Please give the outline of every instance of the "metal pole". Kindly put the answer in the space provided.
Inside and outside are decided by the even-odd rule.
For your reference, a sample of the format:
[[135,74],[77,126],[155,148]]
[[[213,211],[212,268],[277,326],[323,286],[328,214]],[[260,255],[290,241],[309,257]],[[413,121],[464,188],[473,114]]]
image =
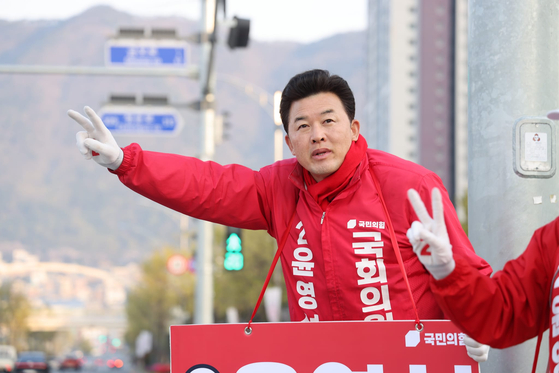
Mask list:
[[92,75],[125,76],[136,76],[157,77],[168,76],[185,77],[194,79],[198,78],[198,66],[189,66],[185,68],[151,68],[129,67],[115,67],[93,66],[66,66],[44,65],[0,65],[0,74],[39,74],[62,75]]
[[[519,177],[513,170],[513,129],[518,119],[527,116],[545,117],[547,111],[556,108],[559,102],[558,45],[559,24],[556,19],[557,3],[551,0],[526,1],[522,0],[498,1],[472,0],[469,9],[469,127],[468,131],[469,185],[469,232],[471,241],[478,254],[487,260],[495,270],[501,269],[506,261],[516,257],[524,251],[535,229],[549,222],[557,216],[559,205],[550,197],[559,193],[557,174],[550,178]],[[530,371],[535,349],[535,339],[517,346],[503,350],[491,349],[488,362],[481,365],[482,372],[521,372]],[[548,354],[547,340],[544,336],[538,365],[540,373],[544,371]],[[556,147],[555,139],[550,139],[549,147]]]
[[[202,0],[202,10],[201,29],[202,37],[200,63],[201,107],[200,116],[201,120],[200,125],[200,159],[204,161],[211,160],[214,154],[214,129],[215,111],[214,107],[215,97],[215,75],[213,62],[216,16],[216,0]],[[213,275],[213,224],[206,221],[200,221],[199,226],[196,265],[197,280],[195,298],[195,304],[194,323],[199,324],[213,323],[213,300],[214,296]]]
[[183,254],[187,252],[190,254],[188,231],[189,222],[188,221],[189,217],[185,215],[180,215],[180,237],[179,244],[180,250]]

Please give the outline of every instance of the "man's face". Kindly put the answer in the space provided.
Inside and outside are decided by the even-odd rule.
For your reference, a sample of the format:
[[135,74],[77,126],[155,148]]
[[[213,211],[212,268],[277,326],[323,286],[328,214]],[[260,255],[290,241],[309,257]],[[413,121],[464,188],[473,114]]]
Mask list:
[[290,109],[289,115],[288,134],[285,139],[292,153],[303,167],[310,172],[314,179],[318,182],[322,180],[339,169],[353,141],[358,140],[360,125],[356,119],[350,122],[340,99],[334,94],[329,92],[316,94],[294,102]]

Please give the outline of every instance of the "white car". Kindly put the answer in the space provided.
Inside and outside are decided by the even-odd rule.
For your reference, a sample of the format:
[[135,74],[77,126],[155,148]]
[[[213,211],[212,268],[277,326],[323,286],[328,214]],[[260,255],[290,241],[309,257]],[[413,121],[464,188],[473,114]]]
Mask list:
[[16,351],[15,347],[8,345],[0,345],[0,372],[14,372],[15,365],[15,361],[17,357]]

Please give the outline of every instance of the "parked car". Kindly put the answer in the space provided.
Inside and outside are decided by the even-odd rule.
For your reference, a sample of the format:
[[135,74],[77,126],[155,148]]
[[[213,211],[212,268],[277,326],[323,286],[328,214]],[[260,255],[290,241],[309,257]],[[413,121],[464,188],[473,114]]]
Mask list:
[[22,373],[29,370],[44,373],[50,373],[50,368],[45,355],[44,352],[38,351],[28,351],[24,352],[21,352],[18,357],[15,364],[15,373]]
[[68,369],[75,370],[79,370],[81,369],[83,364],[83,360],[81,358],[74,354],[68,354],[61,362],[59,368],[59,370],[64,370]]
[[15,362],[17,358],[16,350],[14,346],[8,345],[0,345],[0,372],[13,372],[15,367]]

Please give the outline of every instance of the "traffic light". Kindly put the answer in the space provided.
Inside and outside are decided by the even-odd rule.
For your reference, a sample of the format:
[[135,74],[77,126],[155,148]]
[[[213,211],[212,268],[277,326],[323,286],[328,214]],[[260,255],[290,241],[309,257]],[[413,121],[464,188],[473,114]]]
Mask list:
[[236,21],[236,25],[230,28],[228,39],[228,44],[231,49],[246,47],[248,46],[250,27],[250,19],[242,19],[235,16],[234,19]]
[[242,246],[241,229],[231,227],[227,227],[226,240],[226,251],[224,261],[224,269],[231,271],[237,271],[242,269],[244,265],[244,260],[242,252]]
[[117,348],[121,347],[122,342],[121,341],[120,339],[115,337],[116,338],[112,338],[111,343],[113,347]]

